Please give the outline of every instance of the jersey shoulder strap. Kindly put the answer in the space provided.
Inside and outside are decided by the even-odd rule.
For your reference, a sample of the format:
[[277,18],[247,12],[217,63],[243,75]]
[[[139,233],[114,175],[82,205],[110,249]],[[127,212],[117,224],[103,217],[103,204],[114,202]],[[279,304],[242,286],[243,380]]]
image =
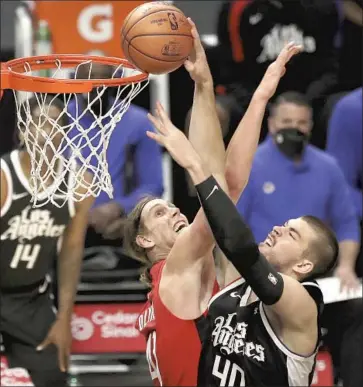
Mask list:
[[303,282],[301,283],[309,294],[314,300],[318,308],[319,314],[320,315],[322,314],[323,310],[324,303],[323,294],[319,285],[316,280],[308,280],[310,281]]
[[308,280],[310,281],[302,282],[302,284],[311,297],[312,297],[316,304],[318,312],[318,338],[317,343],[315,348],[315,352],[318,349],[323,335],[322,333],[321,324],[321,320],[322,314],[324,310],[324,301],[323,294],[319,285],[316,280]]

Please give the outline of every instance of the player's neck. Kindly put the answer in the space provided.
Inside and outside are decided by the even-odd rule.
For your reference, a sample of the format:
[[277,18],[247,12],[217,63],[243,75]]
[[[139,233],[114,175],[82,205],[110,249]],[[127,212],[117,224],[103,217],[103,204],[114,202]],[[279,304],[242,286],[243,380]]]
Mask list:
[[151,261],[153,264],[159,261],[166,259],[170,251],[165,251],[162,249],[156,249],[158,250],[153,249],[155,250],[149,253],[149,257]]

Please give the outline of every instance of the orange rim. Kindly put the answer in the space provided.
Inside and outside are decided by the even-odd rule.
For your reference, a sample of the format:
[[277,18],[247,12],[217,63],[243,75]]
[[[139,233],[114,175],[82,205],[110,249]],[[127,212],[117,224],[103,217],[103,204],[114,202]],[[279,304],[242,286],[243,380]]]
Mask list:
[[[93,88],[102,86],[113,87],[145,81],[150,75],[141,71],[125,59],[120,58],[79,55],[59,54],[61,55],[36,56],[32,57],[15,59],[1,64],[0,79],[0,89],[10,89],[22,91],[45,93],[81,93],[90,92]],[[119,66],[140,71],[140,74],[130,76],[125,78],[109,79],[92,79],[88,80],[58,79],[34,76],[23,74],[27,71],[24,65],[29,64],[32,71],[58,68],[57,67],[58,60],[61,64],[62,68],[71,68],[87,61],[91,61],[95,63],[113,66]]]

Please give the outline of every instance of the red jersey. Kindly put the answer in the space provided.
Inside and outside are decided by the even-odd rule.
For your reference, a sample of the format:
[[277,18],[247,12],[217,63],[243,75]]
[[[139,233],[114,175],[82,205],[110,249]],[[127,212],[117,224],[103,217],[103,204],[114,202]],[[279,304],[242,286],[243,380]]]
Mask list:
[[[201,341],[198,329],[198,325],[205,316],[202,316],[194,320],[184,320],[177,317],[171,313],[163,303],[159,295],[159,287],[162,270],[166,261],[162,260],[153,266],[151,270],[152,282],[152,290],[148,295],[148,300],[145,305],[137,320],[136,327],[145,337],[147,341],[146,355],[152,379],[155,386],[197,386],[198,367],[201,350]],[[213,295],[219,291],[219,287],[216,280],[213,290]]]

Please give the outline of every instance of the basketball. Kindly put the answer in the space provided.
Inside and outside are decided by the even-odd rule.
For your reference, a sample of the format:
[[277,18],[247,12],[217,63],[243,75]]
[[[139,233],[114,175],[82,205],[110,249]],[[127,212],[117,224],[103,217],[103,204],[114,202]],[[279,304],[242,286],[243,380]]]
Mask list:
[[154,2],[143,4],[135,9],[126,17],[121,31],[122,47],[126,59],[142,71],[153,74],[162,74],[171,72],[179,68],[188,57],[193,45],[193,39],[191,33],[191,27],[186,17],[181,10],[169,4],[161,2]]

